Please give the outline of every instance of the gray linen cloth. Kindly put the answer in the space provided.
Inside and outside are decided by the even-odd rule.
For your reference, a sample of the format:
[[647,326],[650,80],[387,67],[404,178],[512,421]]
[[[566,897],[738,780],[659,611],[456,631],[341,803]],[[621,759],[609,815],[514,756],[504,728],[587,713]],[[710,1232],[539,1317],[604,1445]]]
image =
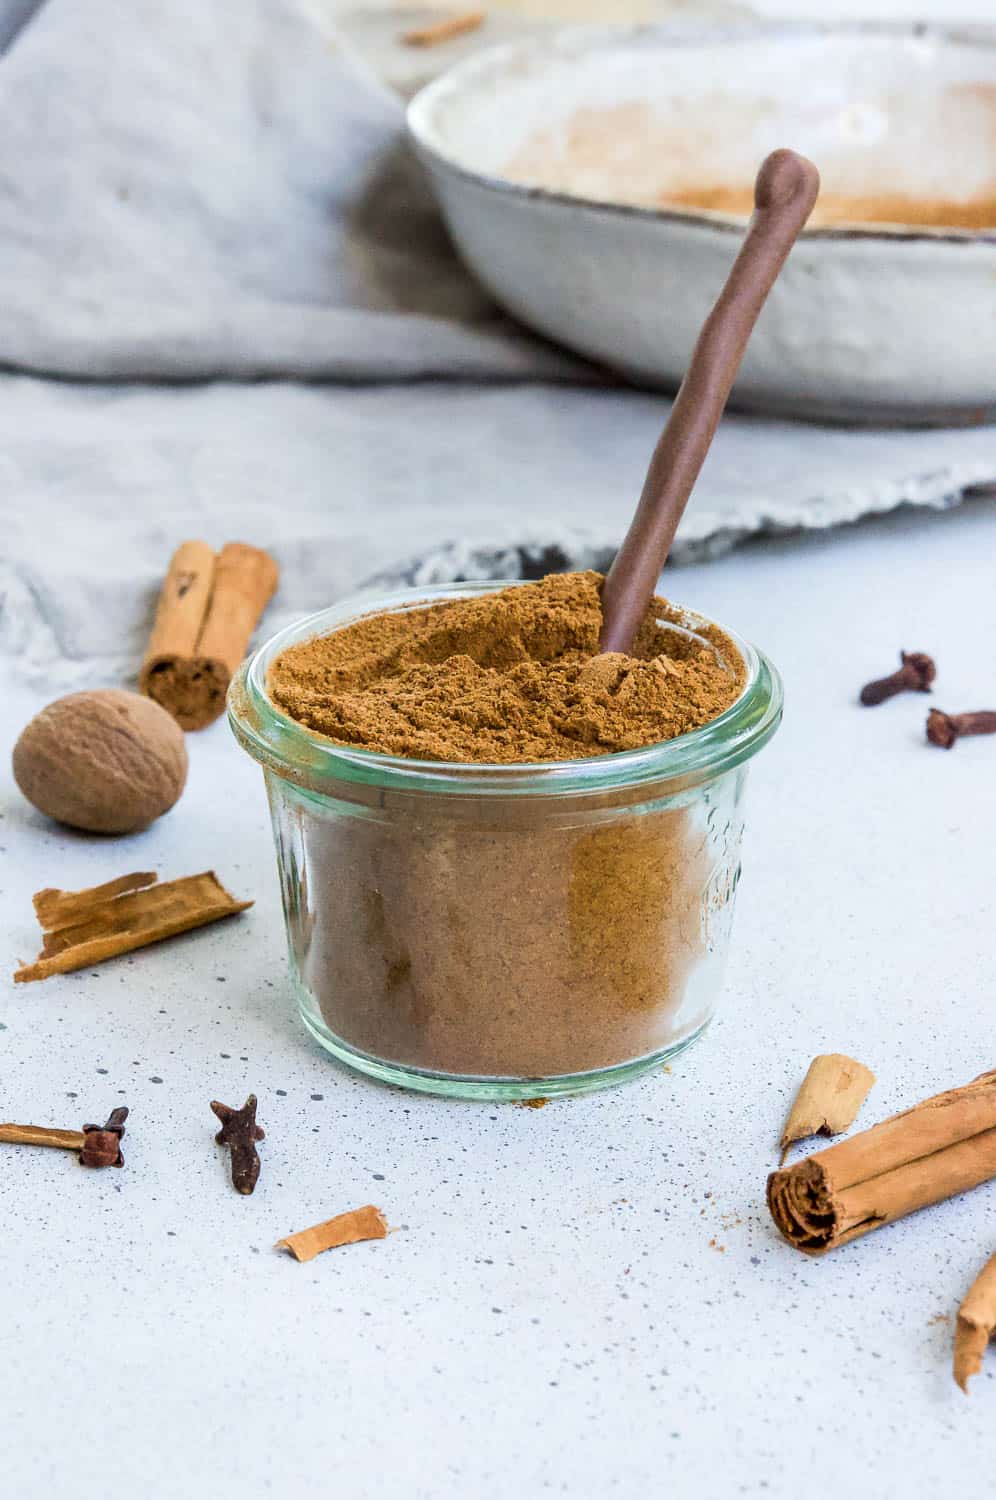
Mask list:
[[190,6],[156,0],[47,0],[16,32],[0,64],[0,361],[44,374],[106,379],[287,376],[356,380],[449,376],[476,379],[549,376],[579,371],[578,362],[521,334],[501,318],[459,264],[403,142],[401,103],[349,56],[304,0],[201,0]]

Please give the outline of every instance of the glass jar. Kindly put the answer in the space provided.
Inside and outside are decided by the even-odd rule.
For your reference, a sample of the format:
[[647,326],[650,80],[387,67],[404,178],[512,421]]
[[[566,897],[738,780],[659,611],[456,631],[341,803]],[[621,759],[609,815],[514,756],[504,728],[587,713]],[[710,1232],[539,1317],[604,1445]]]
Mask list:
[[[732,636],[746,663],[746,685],[733,705],[702,729],[644,748],[571,761],[493,765],[416,761],[339,745],[293,721],[270,701],[266,687],[269,665],[289,645],[342,628],[364,615],[407,610],[515,586],[507,581],[445,586],[343,604],[310,617],[270,639],[243,667],[229,690],[229,719],[238,741],[263,767],[272,815],[293,979],[305,1025],[325,1050],[357,1070],[393,1084],[453,1096],[511,1100],[585,1091],[625,1081],[670,1059],[702,1034],[715,1010],[726,956],[740,865],[742,797],[748,761],[773,735],[781,716],[781,680],[764,655]],[[705,623],[688,613],[688,629]]]

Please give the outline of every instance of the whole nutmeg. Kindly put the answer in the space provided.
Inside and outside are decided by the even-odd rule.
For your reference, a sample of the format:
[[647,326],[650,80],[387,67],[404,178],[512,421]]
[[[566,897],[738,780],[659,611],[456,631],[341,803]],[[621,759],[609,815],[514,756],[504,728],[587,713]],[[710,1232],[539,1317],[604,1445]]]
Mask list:
[[188,762],[184,734],[170,714],[150,699],[132,692],[110,689],[74,693],[53,701],[27,724],[13,750],[13,773],[20,790],[35,807],[57,821],[91,832],[118,834],[138,831],[169,810],[177,801],[185,785]]

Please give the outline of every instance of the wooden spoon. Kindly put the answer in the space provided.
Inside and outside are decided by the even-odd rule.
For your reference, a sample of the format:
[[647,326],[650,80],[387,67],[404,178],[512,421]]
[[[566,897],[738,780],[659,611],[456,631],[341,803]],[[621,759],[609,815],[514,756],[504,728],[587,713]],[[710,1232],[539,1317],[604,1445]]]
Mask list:
[[755,208],[742,245],[725,284],[702,329],[666,425],[653,454],[633,520],[605,580],[600,648],[602,652],[629,652],[656,586],[680,521],[724,409],[754,324],[791,248],[813,209],[819,190],[819,174],[811,161],[783,148],[765,158],[755,182]]

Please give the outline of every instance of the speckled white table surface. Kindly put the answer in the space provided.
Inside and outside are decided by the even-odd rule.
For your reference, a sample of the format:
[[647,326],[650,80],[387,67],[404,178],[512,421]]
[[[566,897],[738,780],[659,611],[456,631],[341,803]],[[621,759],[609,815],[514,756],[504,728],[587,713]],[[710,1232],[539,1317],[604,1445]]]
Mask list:
[[[213,866],[237,894],[257,898],[247,916],[79,975],[18,988],[4,979],[0,1007],[0,1117],[72,1125],[130,1105],[123,1172],[85,1173],[65,1154],[6,1148],[0,1163],[3,1493],[19,1500],[160,1500],[201,1495],[415,1497],[830,1495],[889,1497],[981,1493],[996,1463],[996,1349],[965,1400],[949,1375],[954,1310],[996,1242],[994,1184],[811,1263],[778,1240],[763,1208],[763,1186],[787,1103],[814,1052],[851,1050],[879,1073],[864,1123],[996,1064],[995,740],[976,739],[943,754],[923,744],[926,699],[909,696],[868,712],[853,703],[860,682],[889,668],[899,646],[931,650],[940,663],[936,703],[949,710],[995,706],[994,503],[977,501],[951,517],[895,516],[838,534],[757,544],[715,563],[674,572],[670,592],[762,643],[784,671],[789,705],[783,729],[752,769],[745,862],[723,1013],[707,1038],[674,1066],[626,1089],[531,1110],[410,1097],[346,1075],[313,1046],[296,1019],[287,981],[275,869],[260,777],[220,724],[190,740],[191,776],[183,802],[156,828],[127,842],[97,842],[50,827],[21,802],[6,771],[8,745],[42,698],[14,685],[4,699],[2,864],[5,970],[38,946],[29,897],[41,885],[86,886],[129,869],[156,868],[164,878]],[[278,1236],[368,1200],[382,1204],[398,1233],[299,1265],[271,1248]],[[238,1103],[255,1089],[266,1134],[260,1185],[249,1200],[232,1192],[207,1101]]]

